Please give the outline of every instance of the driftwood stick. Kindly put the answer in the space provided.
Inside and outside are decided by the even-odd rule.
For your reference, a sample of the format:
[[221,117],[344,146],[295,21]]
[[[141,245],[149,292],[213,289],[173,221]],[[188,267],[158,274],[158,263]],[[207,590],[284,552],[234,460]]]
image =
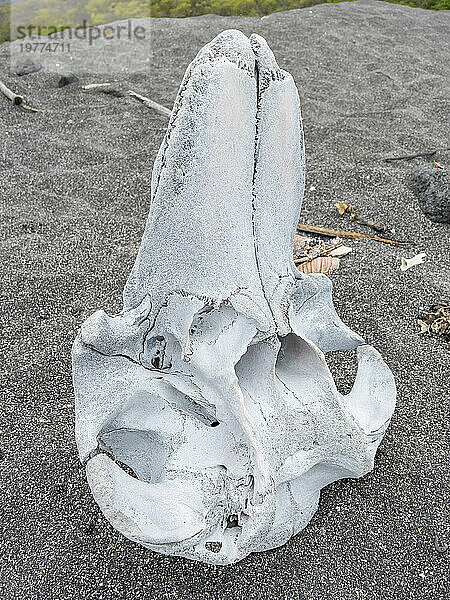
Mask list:
[[45,111],[44,109],[40,109],[32,107],[23,103],[20,106],[21,109],[36,113],[44,113]]
[[335,237],[359,239],[367,239],[381,242],[394,245],[404,246],[408,246],[412,244],[412,242],[405,242],[384,238],[374,235],[361,233],[352,231],[336,230],[318,226],[298,223],[297,228],[298,231],[305,232],[314,233],[330,237]]
[[391,232],[390,228],[382,224],[360,216],[356,214],[355,215],[355,216],[350,218],[353,220],[362,225],[367,226],[376,231],[384,233],[385,232]]
[[128,95],[135,98],[145,105],[146,107],[150,108],[163,115],[169,117],[171,116],[171,110],[153,101],[148,98],[137,93],[129,89]]
[[343,202],[339,202],[335,204],[335,205],[340,215],[348,214],[351,220],[356,222],[362,225],[367,226],[373,229],[378,232],[393,232],[390,228],[380,223],[371,220],[361,216],[357,214],[357,209],[354,205]]
[[11,100],[14,105],[20,105],[23,101],[23,97],[15,93],[7,87],[4,83],[0,81],[0,92],[4,95],[10,100]]
[[87,91],[95,89],[107,88],[113,84],[109,82],[105,82],[103,83],[95,83],[86,85],[82,87],[83,91]]
[[438,152],[443,151],[448,151],[450,148],[443,148],[441,149],[436,149],[428,151],[421,152],[409,155],[404,155],[396,157],[395,156],[387,157],[383,160],[386,162],[401,160],[408,160],[420,157],[430,157]]

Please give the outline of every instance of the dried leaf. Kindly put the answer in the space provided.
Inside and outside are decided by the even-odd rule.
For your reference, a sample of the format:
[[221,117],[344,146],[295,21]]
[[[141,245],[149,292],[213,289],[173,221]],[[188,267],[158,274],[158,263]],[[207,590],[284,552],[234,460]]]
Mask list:
[[298,270],[304,273],[317,273],[330,274],[334,271],[338,269],[339,265],[339,259],[335,257],[327,256],[322,256],[313,259],[313,260],[298,265]]
[[417,321],[421,328],[420,333],[428,332],[443,336],[450,339],[450,303],[442,302],[432,306],[429,312],[425,312],[421,315],[421,319]]
[[306,260],[311,260],[319,256],[324,256],[329,254],[333,250],[343,244],[340,238],[335,238],[331,240],[324,240],[319,238],[296,235],[294,238],[294,259],[296,263],[305,261]]
[[310,240],[312,239],[306,236],[301,236],[296,234],[294,237],[294,255],[298,253],[301,253],[310,246]]
[[421,329],[420,332],[420,334],[428,332],[430,328],[429,324],[425,323],[423,320],[419,319],[418,318],[417,322]]
[[335,206],[337,209],[340,216],[341,214],[341,216],[348,210],[351,205],[341,201],[336,203]]

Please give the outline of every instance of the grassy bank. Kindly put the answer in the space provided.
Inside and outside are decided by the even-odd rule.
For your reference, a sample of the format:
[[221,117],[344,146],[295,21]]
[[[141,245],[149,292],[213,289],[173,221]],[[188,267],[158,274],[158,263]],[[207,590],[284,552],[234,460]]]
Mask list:
[[[325,2],[336,2],[342,0],[118,0],[112,4],[109,0],[79,0],[64,2],[60,0],[45,0],[41,9],[35,9],[33,0],[26,0],[14,3],[12,10],[9,5],[0,7],[0,43],[16,38],[11,30],[11,21],[16,31],[18,26],[32,24],[40,27],[43,35],[51,33],[56,29],[62,29],[82,24],[95,25],[102,24],[122,19],[146,17],[150,15],[154,17],[176,17],[197,16],[210,13],[222,15],[263,16],[274,12],[306,7]],[[388,0],[394,3],[435,10],[450,9],[450,0]],[[14,10],[13,16],[10,11]]]

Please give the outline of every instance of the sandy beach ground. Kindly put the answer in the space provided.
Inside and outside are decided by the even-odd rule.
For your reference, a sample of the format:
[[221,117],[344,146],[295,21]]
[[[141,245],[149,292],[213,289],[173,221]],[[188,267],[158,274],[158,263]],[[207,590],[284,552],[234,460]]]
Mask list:
[[[69,66],[81,81],[59,89],[57,60],[36,73],[18,78],[12,70],[9,44],[0,46],[1,79],[44,113],[25,112],[0,96],[1,306],[1,348],[0,473],[1,482],[0,593],[4,599],[202,599],[369,600],[444,599],[448,590],[448,490],[449,345],[443,338],[420,334],[416,321],[422,308],[450,297],[450,225],[432,223],[422,214],[410,180],[414,166],[433,166],[433,159],[448,169],[449,93],[449,13],[428,11],[370,0],[352,3],[332,4],[259,18],[205,16],[179,20],[142,20],[147,33],[146,43],[100,44],[79,53]],[[221,568],[158,555],[127,540],[109,526],[93,500],[76,453],[70,350],[80,323],[98,307],[114,313],[121,309],[121,291],[136,254],[149,206],[151,168],[168,120],[129,97],[82,91],[81,85],[110,80],[118,90],[132,89],[170,108],[185,69],[200,48],[226,27],[266,36],[281,66],[293,74],[301,95],[307,151],[307,187],[301,221],[321,226],[369,231],[339,216],[334,206],[339,200],[355,204],[363,215],[393,227],[396,238],[414,241],[409,250],[365,240],[352,241],[353,252],[342,259],[340,269],[333,276],[335,306],[344,321],[380,351],[394,373],[398,387],[397,409],[378,453],[374,471],[360,480],[342,480],[323,490],[319,510],[308,527],[281,549],[250,556],[235,566]],[[329,360],[341,390],[348,389],[355,373],[354,356],[333,355]],[[399,269],[401,257],[426,252],[428,262],[403,273]],[[386,157],[412,154],[437,149],[433,157],[387,162]],[[108,79],[108,60],[116,67]],[[88,60],[95,50],[95,68]]]

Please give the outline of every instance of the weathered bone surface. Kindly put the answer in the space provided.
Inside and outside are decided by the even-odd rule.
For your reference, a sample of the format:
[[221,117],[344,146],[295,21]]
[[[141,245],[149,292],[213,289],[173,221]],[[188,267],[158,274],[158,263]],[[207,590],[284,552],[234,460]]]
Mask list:
[[[180,89],[167,132],[153,168],[151,209],[138,257],[124,291],[124,310],[114,318],[99,310],[84,323],[73,347],[73,368],[76,397],[76,439],[92,493],[109,522],[127,537],[156,551],[223,565],[237,561],[250,553],[280,546],[304,527],[316,510],[321,487],[342,477],[360,477],[373,467],[374,455],[391,416],[395,401],[395,383],[381,356],[341,322],[332,305],[330,280],[324,275],[304,275],[295,270],[292,258],[292,243],[304,188],[305,160],[298,94],[291,75],[280,69],[265,41],[255,34],[249,39],[237,31],[225,31],[203,49],[188,69]],[[351,394],[340,395],[323,356],[327,351],[357,349],[359,368]]]

